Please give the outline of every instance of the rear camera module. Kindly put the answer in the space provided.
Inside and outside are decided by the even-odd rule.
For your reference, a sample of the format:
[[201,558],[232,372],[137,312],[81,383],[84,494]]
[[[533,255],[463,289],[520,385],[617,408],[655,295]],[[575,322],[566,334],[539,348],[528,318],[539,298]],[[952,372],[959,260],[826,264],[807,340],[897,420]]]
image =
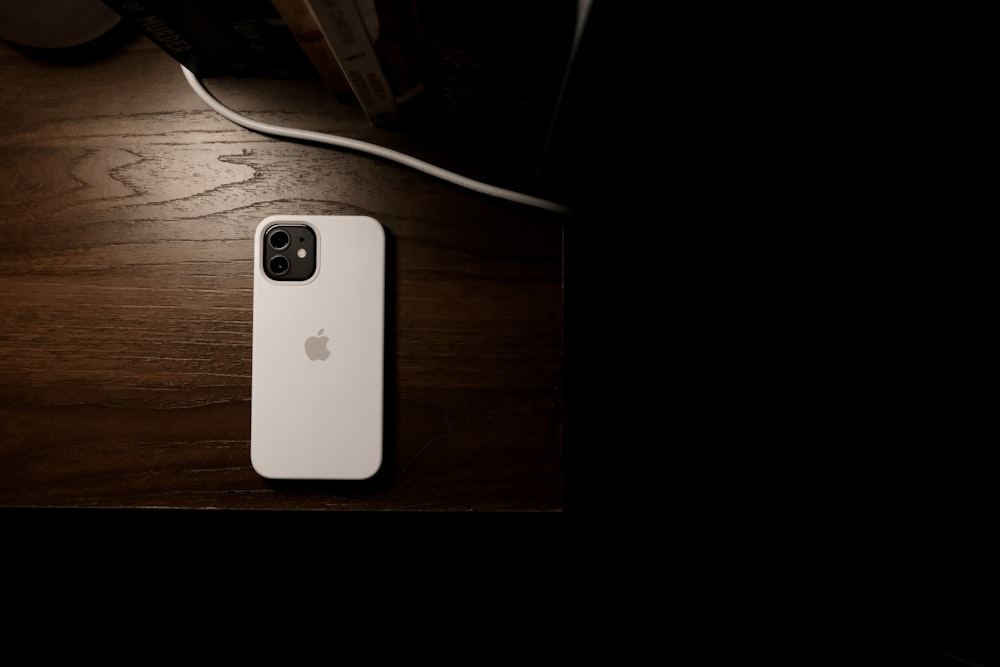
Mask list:
[[297,221],[288,221],[274,224],[264,230],[260,243],[260,266],[266,276],[273,280],[285,282],[300,282],[309,280],[315,275],[318,265],[318,236],[310,226]]

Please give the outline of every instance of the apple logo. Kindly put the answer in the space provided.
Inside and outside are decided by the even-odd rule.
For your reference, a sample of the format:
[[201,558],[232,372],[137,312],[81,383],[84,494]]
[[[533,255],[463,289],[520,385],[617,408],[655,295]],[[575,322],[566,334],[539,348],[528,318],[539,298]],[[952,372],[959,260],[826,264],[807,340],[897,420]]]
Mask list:
[[330,351],[327,347],[329,338],[322,335],[324,330],[320,329],[316,336],[309,337],[305,342],[305,351],[310,360],[318,360],[322,361],[327,359],[330,355]]

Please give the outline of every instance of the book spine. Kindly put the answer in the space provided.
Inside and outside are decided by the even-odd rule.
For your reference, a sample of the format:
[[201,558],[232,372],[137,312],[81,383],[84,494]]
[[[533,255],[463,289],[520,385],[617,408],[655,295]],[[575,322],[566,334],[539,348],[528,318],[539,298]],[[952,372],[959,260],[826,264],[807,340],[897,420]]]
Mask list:
[[200,40],[185,26],[178,22],[171,16],[163,12],[161,7],[154,1],[103,0],[104,4],[135,26],[162,50],[193,73],[204,78],[228,73],[228,67],[202,46]]
[[233,42],[239,43],[253,65],[254,74],[278,78],[298,78],[315,74],[312,65],[303,52],[295,38],[270,0],[202,0],[201,5]]
[[390,86],[369,36],[360,12],[354,0],[309,0],[309,6],[324,36],[329,43],[345,76],[352,88],[371,125],[375,127],[387,127],[399,125],[399,111]]
[[311,62],[320,78],[339,102],[356,104],[357,100],[349,83],[345,77],[329,44],[326,40],[314,16],[310,11],[306,0],[273,0],[274,6],[298,43],[301,49]]
[[214,15],[205,8],[211,4],[213,0],[140,0],[142,5],[155,8],[160,16],[174,26],[202,51],[206,53],[223,67],[224,73],[239,76],[253,76],[261,73],[250,51],[238,40],[227,32]]

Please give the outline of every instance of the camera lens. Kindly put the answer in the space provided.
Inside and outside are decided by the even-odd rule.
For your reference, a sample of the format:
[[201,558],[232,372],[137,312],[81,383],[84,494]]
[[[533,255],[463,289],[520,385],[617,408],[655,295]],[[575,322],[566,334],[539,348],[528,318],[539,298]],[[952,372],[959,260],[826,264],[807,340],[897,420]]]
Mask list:
[[270,270],[273,275],[278,276],[285,274],[289,269],[289,262],[287,258],[281,255],[276,255],[270,259],[268,265]]
[[280,229],[272,233],[269,237],[269,242],[272,248],[276,250],[283,250],[289,245],[290,239],[288,234]]

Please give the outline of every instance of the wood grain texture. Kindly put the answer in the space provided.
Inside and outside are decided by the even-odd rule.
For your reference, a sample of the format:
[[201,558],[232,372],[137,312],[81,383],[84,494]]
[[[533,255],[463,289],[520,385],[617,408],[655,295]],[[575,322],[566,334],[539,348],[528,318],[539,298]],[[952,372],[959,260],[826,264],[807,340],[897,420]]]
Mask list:
[[[46,64],[0,44],[0,421],[0,507],[42,507],[561,511],[562,507],[562,258],[563,218],[555,214],[484,197],[372,157],[267,137],[239,128],[207,108],[188,86],[176,64],[143,37],[108,57],[80,64]],[[370,215],[384,223],[390,239],[387,348],[386,465],[375,479],[361,483],[270,483],[258,477],[249,464],[252,238],[258,220],[277,213]],[[258,120],[361,138],[433,159],[435,148],[367,125],[359,108],[338,104],[320,82],[219,78],[205,83],[227,105]]]

